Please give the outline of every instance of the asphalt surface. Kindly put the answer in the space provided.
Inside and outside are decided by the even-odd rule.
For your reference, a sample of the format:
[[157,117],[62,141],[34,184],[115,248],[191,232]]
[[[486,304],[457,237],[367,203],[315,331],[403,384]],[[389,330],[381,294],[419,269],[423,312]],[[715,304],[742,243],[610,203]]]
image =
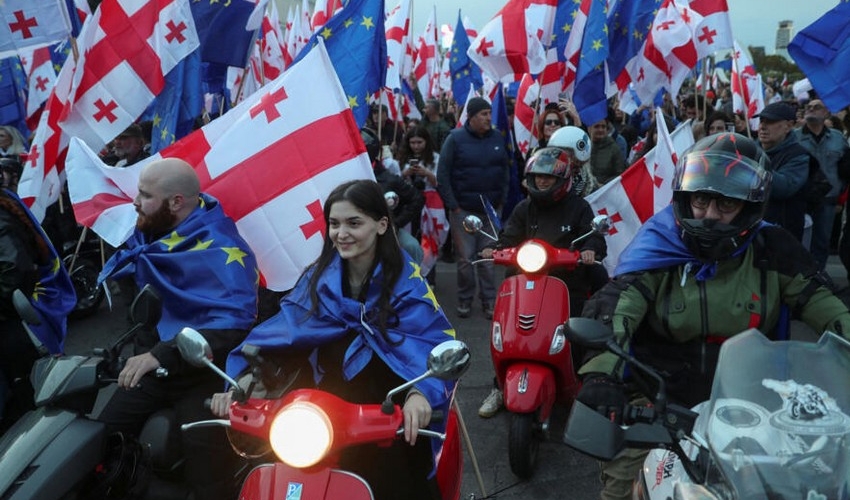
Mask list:
[[[474,303],[471,316],[465,319],[457,317],[455,310],[457,302],[456,294],[455,265],[441,262],[437,266],[436,295],[457,332],[457,338],[467,343],[473,355],[472,366],[459,383],[456,399],[467,430],[472,451],[466,448],[461,498],[466,500],[488,498],[505,500],[566,498],[579,500],[599,498],[598,463],[561,443],[568,407],[557,407],[553,416],[548,437],[540,446],[535,473],[529,481],[521,481],[511,471],[508,458],[508,434],[510,415],[504,411],[489,419],[479,418],[477,409],[492,387],[493,372],[489,351],[490,323],[484,317],[478,303]],[[113,298],[115,306],[112,310],[104,303],[98,313],[90,317],[70,322],[66,350],[73,355],[90,352],[92,348],[104,346],[126,329],[126,310],[121,296]],[[847,286],[846,273],[836,257],[831,257],[827,270],[839,287]],[[812,335],[805,326],[796,325],[791,333],[799,336]],[[481,481],[479,482],[472,460],[473,454],[477,460]]]

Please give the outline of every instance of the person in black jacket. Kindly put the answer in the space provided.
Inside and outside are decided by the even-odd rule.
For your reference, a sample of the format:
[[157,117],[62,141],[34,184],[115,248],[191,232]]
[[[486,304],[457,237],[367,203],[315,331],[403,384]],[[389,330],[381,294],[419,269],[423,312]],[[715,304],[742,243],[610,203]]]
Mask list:
[[[515,207],[499,236],[498,241],[494,243],[495,248],[514,247],[531,238],[541,239],[559,248],[568,248],[574,240],[590,231],[593,217],[593,210],[587,201],[571,190],[575,169],[580,167],[573,150],[556,147],[548,147],[537,150],[529,159],[524,170],[529,196]],[[603,234],[593,234],[578,245],[583,265],[570,272],[560,269],[554,269],[550,275],[563,279],[570,291],[570,316],[580,316],[585,299],[607,283],[607,274],[603,267],[594,263],[605,258],[607,248]],[[495,414],[503,403],[502,395],[495,386],[479,409],[479,416],[487,418]],[[483,258],[491,258],[494,249],[491,245],[480,253]],[[585,146],[590,147],[589,141]]]

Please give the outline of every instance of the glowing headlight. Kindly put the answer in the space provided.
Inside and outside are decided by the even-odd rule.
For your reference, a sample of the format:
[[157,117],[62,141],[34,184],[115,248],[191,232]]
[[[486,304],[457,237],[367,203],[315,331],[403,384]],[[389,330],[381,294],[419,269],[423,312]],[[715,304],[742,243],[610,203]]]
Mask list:
[[333,441],[333,429],[330,421],[324,411],[315,405],[309,403],[297,402],[282,409],[275,417],[271,424],[269,438],[273,450],[281,461],[293,467],[302,468],[312,466],[321,460],[328,452]]
[[531,273],[537,272],[545,266],[547,261],[547,255],[545,249],[540,245],[536,243],[526,243],[520,247],[517,253],[517,263],[523,271]]

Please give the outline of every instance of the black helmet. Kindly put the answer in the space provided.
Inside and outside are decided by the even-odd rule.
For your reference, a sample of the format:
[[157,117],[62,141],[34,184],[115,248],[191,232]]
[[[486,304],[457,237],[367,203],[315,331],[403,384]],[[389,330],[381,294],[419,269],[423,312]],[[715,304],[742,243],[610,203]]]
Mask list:
[[[573,157],[571,153],[557,147],[546,147],[536,150],[526,163],[525,174],[527,181],[527,188],[532,199],[540,203],[549,204],[564,198],[571,188],[572,182],[572,175]],[[557,182],[546,191],[538,190],[534,181],[537,174],[554,176],[558,178]]]
[[[684,231],[684,241],[697,258],[706,262],[713,262],[731,255],[762,221],[765,210],[770,184],[770,174],[766,169],[767,158],[754,141],[740,134],[723,133],[706,137],[695,144],[679,159],[672,185],[673,193],[673,208],[676,221]],[[696,192],[710,193],[744,201],[744,206],[728,225],[713,219],[695,219],[691,205],[691,194]]]

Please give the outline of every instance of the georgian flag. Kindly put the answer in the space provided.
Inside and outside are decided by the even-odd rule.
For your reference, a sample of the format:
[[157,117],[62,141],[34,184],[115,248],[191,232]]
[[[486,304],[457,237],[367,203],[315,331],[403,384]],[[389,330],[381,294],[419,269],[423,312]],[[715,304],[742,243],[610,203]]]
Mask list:
[[80,54],[70,93],[67,115],[61,118],[62,128],[70,135],[80,138],[92,148],[98,150],[134,122],[162,90],[165,83],[164,76],[185,57],[200,46],[188,0],[105,0],[86,24],[79,38]]
[[495,80],[507,83],[518,80],[526,73],[536,74],[541,72],[546,64],[545,46],[551,39],[558,0],[508,0],[501,10],[480,31],[478,36],[472,43],[468,51],[469,57],[487,74]]
[[438,58],[436,18],[435,9],[433,9],[423,34],[419,37],[416,49],[417,54],[413,69],[414,75],[419,91],[423,98],[437,97],[436,86],[438,82],[440,68]]
[[21,53],[21,60],[26,59],[25,71],[27,75],[28,85],[27,107],[26,112],[28,120],[35,115],[35,114],[47,100],[56,82],[57,76],[50,53],[51,47],[40,47],[25,54]]
[[71,33],[71,23],[66,5],[64,0],[2,0],[0,4],[0,59],[12,56],[22,49],[31,49],[47,46],[67,39]]
[[401,70],[409,38],[410,28],[410,10],[411,0],[400,0],[399,4],[388,14],[385,23],[385,31],[387,43],[387,68],[386,81],[385,86],[393,90],[401,90],[402,73]]
[[[68,154],[69,190],[78,222],[93,229],[111,245],[117,246],[131,235],[137,218],[132,202],[137,193],[137,178],[143,166],[162,157],[179,157],[193,165],[201,180],[202,191],[218,199],[256,255],[266,286],[274,290],[290,289],[305,267],[317,257],[322,246],[325,227],[322,206],[327,196],[334,187],[348,180],[374,178],[370,162],[346,98],[322,42],[280,77],[222,116],[149,159],[126,168],[104,166],[93,150],[74,138]],[[323,147],[315,147],[315,137],[323,137]]]
[[695,12],[701,16],[701,20],[696,24],[694,34],[694,41],[700,60],[720,50],[728,49],[733,47],[733,37],[727,0],[690,0],[689,7]]
[[535,106],[540,93],[540,86],[528,73],[522,76],[517,94],[513,123],[515,140],[520,152],[522,153],[523,159],[527,157],[529,152],[537,145],[536,129],[535,125],[537,116]]
[[620,252],[630,243],[640,227],[647,219],[668,205],[672,198],[672,180],[677,159],[694,143],[690,120],[680,124],[672,134],[668,134],[660,107],[656,109],[656,123],[658,135],[657,145],[618,177],[610,181],[586,197],[596,215],[608,215],[611,223],[611,229],[606,237],[608,255],[603,263],[611,274],[619,259]]

